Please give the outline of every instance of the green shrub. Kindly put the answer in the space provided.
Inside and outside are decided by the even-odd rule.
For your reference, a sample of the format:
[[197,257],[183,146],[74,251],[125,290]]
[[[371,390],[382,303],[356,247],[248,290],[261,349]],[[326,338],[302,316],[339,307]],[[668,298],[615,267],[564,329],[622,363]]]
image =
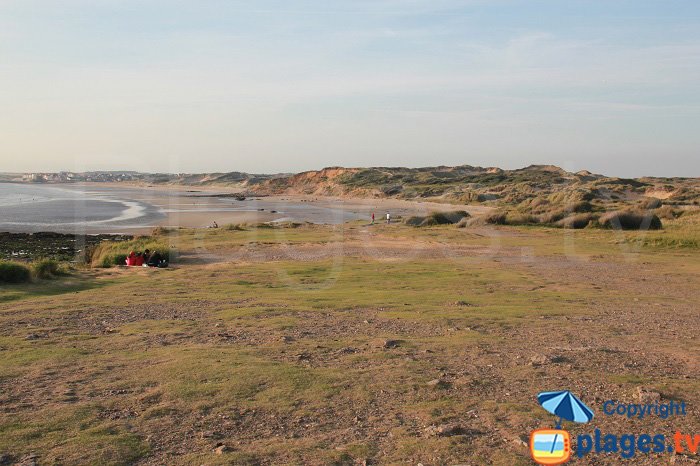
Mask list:
[[245,231],[245,229],[243,225],[241,224],[228,224],[223,227],[225,230],[232,231]]
[[495,211],[497,212],[492,212],[485,215],[481,217],[484,223],[489,224],[506,225],[506,213],[499,211]]
[[25,283],[31,281],[31,270],[25,265],[20,263],[9,261],[0,261],[0,283]]
[[657,215],[648,212],[626,211],[616,211],[607,213],[600,217],[599,222],[601,227],[611,229],[634,230],[644,229],[655,230],[661,229],[662,225],[661,221]]
[[102,255],[99,261],[96,261],[99,263],[99,267],[106,268],[121,265],[126,265],[126,259],[128,255],[124,253],[111,253]]
[[42,259],[35,261],[32,265],[32,270],[34,277],[41,279],[49,279],[63,274],[59,262],[55,260],[51,259]]
[[562,220],[567,216],[567,211],[562,209],[557,209],[557,210],[546,212],[541,215],[539,219],[541,223],[546,223],[553,224]]
[[532,215],[515,212],[511,212],[506,215],[505,223],[509,225],[522,225],[535,224],[540,223],[539,219]]
[[153,236],[163,236],[171,234],[176,232],[178,228],[170,227],[159,226],[154,228],[153,227],[151,234]]
[[434,226],[439,225],[439,224],[434,217],[430,216],[423,218],[423,220],[419,226],[421,227]]
[[462,219],[457,225],[460,229],[467,226],[474,226],[490,224],[502,225],[506,225],[506,213],[499,211],[487,213],[476,217]]
[[548,205],[551,203],[546,198],[540,197],[535,197],[529,202],[529,206],[531,209],[535,209],[543,207]]
[[441,225],[456,224],[462,220],[470,217],[468,212],[461,210],[462,211],[434,212],[427,216],[413,216],[406,219],[405,222],[407,225],[424,227],[427,226]]
[[581,229],[586,228],[595,217],[593,214],[587,213],[583,213],[581,214],[573,215],[563,219],[557,222],[556,225],[563,228],[574,229]]
[[470,217],[469,213],[463,210],[458,211],[440,212],[432,213],[430,216],[439,224],[456,224],[464,218]]
[[406,224],[410,226],[421,226],[422,223],[426,220],[426,216],[410,216],[412,217],[408,217],[405,221],[405,225]]
[[169,262],[174,262],[176,259],[176,251],[170,248],[163,238],[151,237],[140,237],[129,241],[113,242],[115,241],[105,241],[96,246],[90,253],[88,262],[94,267],[101,267],[106,268],[121,265],[125,265],[126,258],[131,251],[138,251],[142,252],[148,249],[152,252],[157,251],[163,258]]
[[581,201],[579,202],[571,203],[564,208],[569,212],[576,213],[585,213],[593,211],[593,206],[590,202],[586,201]]

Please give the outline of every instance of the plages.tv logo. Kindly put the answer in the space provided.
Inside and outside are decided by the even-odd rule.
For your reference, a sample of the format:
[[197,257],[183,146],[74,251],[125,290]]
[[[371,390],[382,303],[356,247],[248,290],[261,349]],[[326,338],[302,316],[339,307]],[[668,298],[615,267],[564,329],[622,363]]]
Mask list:
[[539,429],[532,432],[530,436],[530,450],[533,460],[537,463],[543,465],[558,465],[568,462],[571,456],[571,439],[569,433],[561,428],[562,420],[581,423],[586,423],[593,419],[594,415],[592,410],[579,399],[569,391],[541,392],[537,398],[542,407],[559,418],[554,429]]

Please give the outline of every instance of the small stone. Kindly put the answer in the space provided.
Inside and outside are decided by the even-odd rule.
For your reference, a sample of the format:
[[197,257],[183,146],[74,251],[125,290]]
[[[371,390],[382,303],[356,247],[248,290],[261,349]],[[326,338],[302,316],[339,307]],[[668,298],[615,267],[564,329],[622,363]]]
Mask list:
[[521,438],[517,437],[513,437],[515,438],[512,438],[512,442],[517,446],[524,447],[528,448],[528,442],[527,442]]
[[395,348],[400,346],[401,341],[399,340],[386,340],[383,345],[384,348],[389,349]]
[[281,337],[281,341],[283,341],[285,343],[289,343],[293,341],[295,339],[292,337],[286,335]]
[[426,385],[430,387],[442,389],[449,388],[450,384],[448,381],[441,379],[433,379],[426,383]]
[[638,401],[643,404],[652,403],[657,402],[661,400],[661,393],[657,392],[644,387],[637,387],[635,395]]
[[464,435],[468,433],[468,430],[458,424],[444,424],[437,426],[431,426],[426,429],[426,431],[430,436],[449,437],[459,435]]
[[223,453],[229,450],[227,446],[225,445],[221,445],[217,447],[212,451],[217,455],[223,455]]
[[531,366],[538,367],[549,363],[550,361],[548,357],[544,355],[540,354],[539,354],[532,357],[531,358],[529,363]]

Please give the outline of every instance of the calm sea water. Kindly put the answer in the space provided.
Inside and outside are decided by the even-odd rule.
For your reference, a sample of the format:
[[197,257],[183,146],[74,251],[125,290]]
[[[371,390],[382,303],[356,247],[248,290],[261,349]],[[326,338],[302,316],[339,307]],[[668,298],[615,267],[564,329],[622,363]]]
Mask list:
[[221,221],[241,213],[264,212],[273,216],[278,221],[285,220],[335,224],[362,218],[369,218],[369,207],[359,206],[338,208],[296,201],[284,201],[264,198],[242,201],[236,201],[230,198],[212,198],[205,193],[192,190],[174,191],[112,186],[53,185],[0,183],[0,231],[19,232],[49,231],[67,233],[127,233],[161,224],[170,225],[177,216],[195,213],[208,213],[207,218]]
[[56,186],[0,183],[0,231],[21,232],[33,232],[42,231],[90,233],[107,232],[122,232],[129,229],[153,224],[165,216],[157,207],[146,203],[97,190],[89,190],[74,186],[64,188]]

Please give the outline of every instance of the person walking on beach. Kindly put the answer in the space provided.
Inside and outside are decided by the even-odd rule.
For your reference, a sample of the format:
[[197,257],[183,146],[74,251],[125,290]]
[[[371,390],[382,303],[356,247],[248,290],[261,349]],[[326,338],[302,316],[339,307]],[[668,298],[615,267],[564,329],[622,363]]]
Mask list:
[[387,212],[386,215],[386,223],[389,224],[390,224],[391,218],[391,216],[389,212]]
[[371,224],[374,224],[375,222],[375,214],[376,213],[372,212],[371,217]]

